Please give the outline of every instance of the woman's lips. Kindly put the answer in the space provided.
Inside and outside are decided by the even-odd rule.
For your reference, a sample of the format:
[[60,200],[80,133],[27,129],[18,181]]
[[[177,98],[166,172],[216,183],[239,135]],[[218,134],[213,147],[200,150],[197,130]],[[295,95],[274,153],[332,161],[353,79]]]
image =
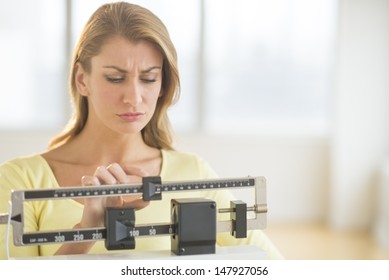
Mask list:
[[127,122],[132,122],[137,121],[143,117],[144,115],[144,113],[140,112],[135,112],[133,113],[129,113],[117,114],[117,116],[121,118],[123,120]]

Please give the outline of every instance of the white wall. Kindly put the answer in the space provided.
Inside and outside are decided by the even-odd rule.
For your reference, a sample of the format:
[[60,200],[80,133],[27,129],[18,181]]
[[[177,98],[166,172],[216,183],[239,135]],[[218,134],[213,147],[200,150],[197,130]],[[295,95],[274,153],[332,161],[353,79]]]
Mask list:
[[335,107],[334,130],[331,145],[331,187],[330,198],[331,204],[330,221],[333,226],[340,229],[368,229],[374,221],[374,213],[375,203],[374,190],[376,186],[379,167],[388,155],[389,149],[389,0],[342,0],[339,12],[338,86],[334,98]]
[[59,132],[57,131],[44,130],[26,131],[12,131],[8,130],[2,131],[0,129],[0,163],[5,161],[16,157],[21,156],[29,155],[35,153],[39,153],[46,150],[50,139]]

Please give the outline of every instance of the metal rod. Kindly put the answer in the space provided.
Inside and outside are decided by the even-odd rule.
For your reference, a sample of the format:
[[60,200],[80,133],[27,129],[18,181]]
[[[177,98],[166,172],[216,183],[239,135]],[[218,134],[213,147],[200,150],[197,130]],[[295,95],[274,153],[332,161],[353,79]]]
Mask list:
[[8,213],[0,213],[0,224],[6,224],[8,223],[9,217]]
[[[233,208],[222,208],[217,211],[220,213],[230,213],[235,212],[235,209]],[[252,211],[256,212],[256,206],[251,206],[253,207],[247,207],[247,212]]]
[[[247,212],[251,212],[250,211],[258,213],[267,213],[267,205],[255,205],[251,207],[247,207]],[[235,212],[235,209],[233,208],[222,208],[217,211],[220,213],[230,213]]]

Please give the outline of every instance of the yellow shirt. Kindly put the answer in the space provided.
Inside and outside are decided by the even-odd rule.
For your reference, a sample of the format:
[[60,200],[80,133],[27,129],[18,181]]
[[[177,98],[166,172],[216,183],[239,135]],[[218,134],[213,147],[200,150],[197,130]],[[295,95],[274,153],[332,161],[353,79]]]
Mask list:
[[[60,188],[50,167],[43,157],[39,155],[35,155],[28,157],[18,158],[0,165],[0,213],[7,213],[11,190],[28,190],[50,188]],[[72,229],[81,219],[83,211],[83,205],[71,199],[49,200],[24,202],[24,232],[46,231]],[[160,174],[162,181],[193,180],[216,178],[216,174],[205,161],[195,155],[174,151],[162,150],[162,166]],[[229,191],[186,191],[188,192],[163,193],[161,201],[152,201],[149,206],[136,212],[136,224],[170,223],[170,200],[174,198],[195,197],[207,197],[215,200],[218,207],[228,208],[232,197]],[[281,255],[262,231],[256,230],[248,232],[248,237],[244,239],[236,239],[228,233],[217,233],[217,244],[221,246],[245,244],[256,245],[266,251],[270,259],[280,259]],[[41,256],[52,256],[62,244],[15,246],[13,244],[11,230],[9,249],[11,258]],[[160,236],[156,237],[135,238],[136,250],[170,250],[170,236]],[[0,259],[6,259],[5,239],[6,226],[0,224]],[[106,253],[113,252],[105,250],[104,241],[98,241],[91,249],[90,254]]]

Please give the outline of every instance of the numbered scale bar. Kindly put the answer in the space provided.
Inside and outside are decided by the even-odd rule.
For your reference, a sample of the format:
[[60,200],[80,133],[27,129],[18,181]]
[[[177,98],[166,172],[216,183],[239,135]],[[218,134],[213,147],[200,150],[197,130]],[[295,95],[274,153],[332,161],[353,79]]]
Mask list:
[[[82,242],[91,241],[97,241],[106,239],[107,235],[106,228],[97,228],[95,229],[90,229],[68,230],[56,232],[45,232],[27,233],[23,234],[23,244],[26,245],[47,244],[50,243]],[[159,235],[172,235],[176,233],[175,226],[172,224],[163,224],[159,225],[154,225],[136,226],[129,229],[128,234],[129,237],[149,237]]]
[[129,185],[107,185],[92,187],[69,187],[57,189],[43,190],[28,190],[24,191],[24,200],[60,199],[67,198],[81,198],[101,196],[129,195],[134,194],[144,194],[145,188],[151,185],[155,194],[160,194],[163,192],[169,192],[193,190],[204,190],[241,187],[251,187],[255,186],[255,179],[251,177],[237,179],[221,180],[193,181],[175,183],[173,182],[161,183],[160,177],[145,177],[142,185],[137,185],[133,184]]

